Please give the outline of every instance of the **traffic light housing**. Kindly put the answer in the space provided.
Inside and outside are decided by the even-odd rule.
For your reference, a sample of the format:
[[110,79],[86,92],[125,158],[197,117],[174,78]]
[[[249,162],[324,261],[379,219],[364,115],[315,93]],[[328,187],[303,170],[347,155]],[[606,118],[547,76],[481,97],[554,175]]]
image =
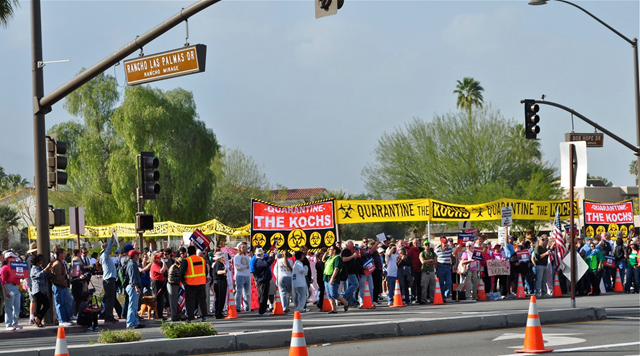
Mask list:
[[536,139],[537,135],[540,131],[540,127],[538,125],[540,118],[537,114],[539,107],[534,100],[524,100],[525,120],[525,135],[526,139]]
[[143,199],[155,199],[157,194],[160,192],[160,186],[157,182],[160,176],[159,172],[156,170],[159,165],[159,161],[157,157],[155,157],[153,152],[141,152],[140,156],[140,194]]
[[338,9],[339,9],[344,5],[344,0],[315,0],[315,15],[316,19],[327,16],[337,14]]
[[58,185],[66,185],[68,177],[66,172],[62,171],[67,168],[67,157],[61,156],[59,155],[66,154],[67,147],[66,142],[58,141],[57,139],[57,135],[53,134],[47,137],[47,149],[48,155],[47,159],[48,173],[48,187],[51,189],[56,190]]
[[63,209],[55,209],[51,205],[48,212],[49,216],[49,224],[50,228],[52,228],[56,226],[60,226],[65,225],[66,220],[65,217],[65,210]]
[[144,214],[140,213],[136,215],[135,220],[135,227],[137,232],[140,232],[149,230],[153,230],[154,226],[154,218],[152,214]]

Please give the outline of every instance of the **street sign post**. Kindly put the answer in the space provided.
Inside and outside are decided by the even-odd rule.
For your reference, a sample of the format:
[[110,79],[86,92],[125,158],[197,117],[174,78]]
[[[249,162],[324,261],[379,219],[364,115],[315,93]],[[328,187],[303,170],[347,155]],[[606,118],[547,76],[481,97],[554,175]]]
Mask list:
[[603,147],[603,143],[604,133],[565,133],[565,142],[581,141],[585,141],[587,145],[587,148],[594,147],[598,148]]
[[124,61],[124,66],[127,84],[130,85],[136,85],[169,78],[173,77],[186,75],[205,71],[206,53],[206,46],[201,43],[196,45],[182,48],[160,53]]

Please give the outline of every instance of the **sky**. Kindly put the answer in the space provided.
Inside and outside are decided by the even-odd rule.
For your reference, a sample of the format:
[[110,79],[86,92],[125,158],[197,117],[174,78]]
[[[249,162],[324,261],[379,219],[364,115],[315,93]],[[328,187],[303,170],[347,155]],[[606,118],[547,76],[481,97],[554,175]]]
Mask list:
[[[455,82],[469,75],[482,83],[485,102],[499,109],[506,118],[524,122],[522,99],[545,99],[570,107],[633,144],[637,145],[634,94],[633,51],[630,44],[576,8],[553,0],[544,6],[529,6],[526,1],[369,1],[347,0],[338,15],[315,19],[313,1],[251,1],[223,0],[189,19],[189,44],[207,44],[206,72],[150,83],[165,91],[180,87],[193,92],[200,120],[214,132],[220,144],[249,154],[262,168],[270,182],[292,188],[313,188],[342,189],[354,194],[365,192],[362,169],[374,160],[372,153],[382,135],[403,127],[415,117],[430,121],[434,116],[456,111]],[[45,93],[50,93],[85,68],[94,64],[189,5],[192,1],[42,1],[43,56],[45,61],[70,59],[67,63],[48,63],[44,68]],[[0,163],[8,173],[19,173],[31,182],[34,173],[29,2],[22,0],[10,25],[0,31]],[[629,175],[629,164],[635,157],[630,150],[605,136],[604,147],[588,149],[588,173],[603,176],[619,186],[634,185],[634,176]],[[638,1],[575,1],[629,38],[639,37],[640,10]],[[539,110],[543,159],[560,168],[559,144],[572,129],[571,114],[544,104]],[[182,24],[144,47],[145,55],[184,47],[186,31]],[[46,117],[46,128],[73,119],[64,109],[61,100]],[[116,77],[124,92],[124,68],[116,65],[105,72]],[[575,117],[575,132],[593,133],[594,129]]]

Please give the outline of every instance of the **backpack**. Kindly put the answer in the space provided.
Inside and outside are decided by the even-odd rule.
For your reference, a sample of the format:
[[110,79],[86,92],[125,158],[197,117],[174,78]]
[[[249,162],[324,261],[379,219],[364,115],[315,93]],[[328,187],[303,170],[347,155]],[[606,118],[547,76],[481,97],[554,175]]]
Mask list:
[[120,265],[117,270],[118,280],[121,283],[122,287],[126,287],[129,283],[129,276],[127,272],[126,271],[126,265]]

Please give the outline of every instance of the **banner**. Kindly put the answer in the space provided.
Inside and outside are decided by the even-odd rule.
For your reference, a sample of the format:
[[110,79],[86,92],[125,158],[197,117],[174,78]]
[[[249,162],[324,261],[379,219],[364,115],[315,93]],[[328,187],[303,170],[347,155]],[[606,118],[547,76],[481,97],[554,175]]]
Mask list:
[[[192,233],[197,229],[208,235],[216,234],[220,235],[237,236],[246,236],[250,234],[250,224],[239,228],[233,228],[225,225],[214,219],[203,223],[194,225],[188,225],[171,222],[158,222],[154,223],[154,229],[144,232],[144,237],[155,237],[182,236],[184,232]],[[110,238],[114,228],[118,236],[129,237],[134,237],[138,236],[135,228],[135,224],[121,223],[99,226],[85,226],[85,233],[80,235],[81,238],[96,239],[106,239]],[[49,230],[50,234],[50,239],[76,239],[78,235],[70,234],[70,226],[61,226]],[[37,237],[36,226],[29,226],[29,239],[34,241]]]
[[458,240],[457,244],[463,246],[469,241],[473,241],[474,239],[474,237],[473,233],[458,233]]
[[[570,207],[569,200],[547,201],[535,201],[504,198],[487,203],[466,205],[449,203],[431,199],[430,221],[480,221],[501,220],[501,208],[508,206],[513,207],[513,214],[512,219],[517,220],[553,220],[555,216],[556,208],[559,209],[561,218],[568,218],[570,214]],[[578,200],[574,200],[574,214],[579,214]]]
[[598,236],[604,232],[609,232],[614,239],[618,231],[622,232],[622,237],[626,238],[628,234],[634,227],[633,204],[632,199],[614,203],[607,203],[597,202],[585,199],[584,202],[584,215],[585,233],[587,237],[591,237]]
[[410,199],[408,200],[339,200],[335,202],[337,223],[342,224],[365,223],[390,222],[427,221],[429,218],[430,199]]
[[488,260],[487,263],[488,276],[503,275],[510,275],[510,262],[506,260]]
[[302,245],[311,250],[316,250],[333,245],[338,240],[334,210],[334,200],[328,200],[292,206],[280,206],[253,199],[251,213],[251,243],[254,248],[259,247],[268,250],[273,248],[280,251],[298,251]]

